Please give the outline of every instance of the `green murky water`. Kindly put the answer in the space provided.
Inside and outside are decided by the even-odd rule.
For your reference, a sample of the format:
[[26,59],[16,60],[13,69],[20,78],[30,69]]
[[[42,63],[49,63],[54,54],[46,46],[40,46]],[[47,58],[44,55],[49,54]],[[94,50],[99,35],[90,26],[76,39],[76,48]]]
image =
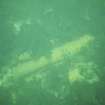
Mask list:
[[1,0],[0,3],[0,105],[104,105],[105,101],[105,76],[104,78],[105,70],[105,41],[105,29],[105,0],[87,0],[89,1],[81,0],[11,0],[9,1],[5,0]]

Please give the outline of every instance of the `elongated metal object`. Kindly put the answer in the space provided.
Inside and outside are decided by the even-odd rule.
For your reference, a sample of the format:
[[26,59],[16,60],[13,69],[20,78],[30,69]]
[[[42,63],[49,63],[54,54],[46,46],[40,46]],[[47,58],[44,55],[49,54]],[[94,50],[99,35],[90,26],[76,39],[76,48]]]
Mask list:
[[25,61],[20,63],[17,63],[14,67],[14,65],[11,67],[7,66],[6,68],[8,72],[3,76],[4,77],[0,79],[0,86],[1,86],[5,85],[8,81],[9,78],[13,78],[16,79],[29,73],[37,71],[40,69],[45,67],[51,64],[57,63],[63,60],[65,56],[71,54],[69,55],[74,55],[79,52],[82,51],[80,50],[88,46],[90,42],[91,43],[94,39],[94,37],[87,35],[85,35],[81,37],[77,40],[71,42],[67,42],[61,46],[59,47],[54,48],[49,55],[50,56],[44,55],[46,56],[41,56],[40,58],[36,60],[37,59],[30,59],[29,61]]

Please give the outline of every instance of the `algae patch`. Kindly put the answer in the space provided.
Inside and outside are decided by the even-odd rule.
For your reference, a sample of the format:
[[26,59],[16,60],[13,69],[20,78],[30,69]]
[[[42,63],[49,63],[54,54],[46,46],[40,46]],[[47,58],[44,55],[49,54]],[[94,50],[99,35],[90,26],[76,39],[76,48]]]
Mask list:
[[95,64],[92,62],[88,62],[84,63],[86,62],[80,62],[82,63],[77,63],[73,65],[72,69],[70,69],[68,74],[68,78],[70,82],[70,83],[81,82],[86,82],[90,84],[92,84],[99,81],[99,78],[97,72],[97,68],[96,64]]

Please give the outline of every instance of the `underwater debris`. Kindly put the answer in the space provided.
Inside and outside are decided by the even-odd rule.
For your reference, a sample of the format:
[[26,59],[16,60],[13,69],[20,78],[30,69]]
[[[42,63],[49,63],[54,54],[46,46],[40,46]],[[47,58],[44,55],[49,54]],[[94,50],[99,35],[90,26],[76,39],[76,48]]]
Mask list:
[[[20,77],[30,73],[37,71],[40,69],[43,68],[51,64],[58,63],[62,61],[66,55],[69,55],[70,54],[70,55],[74,55],[80,52],[84,48],[88,46],[94,40],[94,37],[93,36],[85,35],[84,36],[79,38],[79,39],[71,42],[68,42],[59,47],[54,48],[51,52],[51,54],[49,54],[49,56],[45,55],[45,56],[42,56],[39,59],[36,60],[36,59],[33,58],[29,59],[29,55],[26,53],[23,54],[24,56],[22,56],[20,57],[22,60],[23,58],[25,59],[24,56],[26,56],[26,58],[28,58],[29,60],[28,61],[19,62],[19,59],[18,62],[16,60],[12,60],[17,62],[17,64],[11,66],[8,65],[5,67],[4,68],[7,69],[8,72],[4,76],[3,78],[0,78],[0,86],[5,86],[5,85],[8,86],[9,81],[8,80],[10,80],[10,82],[12,82],[11,79],[17,79],[20,78]],[[77,79],[75,79],[75,78],[77,78],[78,75],[78,79],[80,76],[79,75],[75,73],[77,75],[74,79],[73,75],[72,75],[72,79],[71,79],[71,77],[69,78],[70,80],[74,81],[74,80],[77,80]],[[10,72],[9,70],[11,70],[12,72],[11,72],[11,75],[8,75],[8,73]],[[26,54],[26,55],[24,55],[24,54]],[[73,78],[74,80],[72,80]],[[70,73],[73,74],[73,73]],[[12,61],[11,61],[12,62]],[[82,77],[81,77],[82,78]]]

